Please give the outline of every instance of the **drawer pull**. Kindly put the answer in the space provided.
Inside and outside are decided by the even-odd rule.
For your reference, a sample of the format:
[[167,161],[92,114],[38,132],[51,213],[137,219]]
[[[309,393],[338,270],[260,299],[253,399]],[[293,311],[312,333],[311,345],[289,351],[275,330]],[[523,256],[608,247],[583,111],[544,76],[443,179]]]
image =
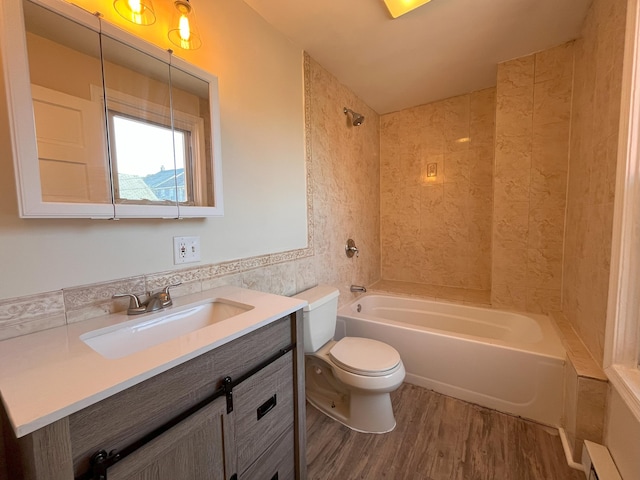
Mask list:
[[267,400],[267,401],[257,408],[257,420],[259,420],[263,417],[276,406],[277,402],[277,396],[275,393],[272,397]]
[[269,480],[278,480],[278,472],[274,473],[276,474]]

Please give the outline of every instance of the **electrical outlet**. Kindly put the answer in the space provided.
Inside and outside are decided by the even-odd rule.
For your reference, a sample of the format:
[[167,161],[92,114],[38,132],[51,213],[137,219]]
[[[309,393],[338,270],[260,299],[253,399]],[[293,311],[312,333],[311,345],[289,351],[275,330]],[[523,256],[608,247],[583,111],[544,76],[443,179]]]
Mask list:
[[198,236],[193,236],[191,237],[174,237],[174,264],[194,263],[201,260],[200,237]]

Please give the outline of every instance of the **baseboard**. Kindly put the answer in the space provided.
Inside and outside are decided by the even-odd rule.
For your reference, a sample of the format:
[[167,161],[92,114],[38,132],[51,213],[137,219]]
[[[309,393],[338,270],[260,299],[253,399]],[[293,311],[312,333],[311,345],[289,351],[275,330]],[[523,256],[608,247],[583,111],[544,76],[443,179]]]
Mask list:
[[573,459],[573,453],[570,447],[564,428],[560,427],[558,429],[560,436],[567,463],[571,468],[584,472],[584,466],[580,463],[575,462]]

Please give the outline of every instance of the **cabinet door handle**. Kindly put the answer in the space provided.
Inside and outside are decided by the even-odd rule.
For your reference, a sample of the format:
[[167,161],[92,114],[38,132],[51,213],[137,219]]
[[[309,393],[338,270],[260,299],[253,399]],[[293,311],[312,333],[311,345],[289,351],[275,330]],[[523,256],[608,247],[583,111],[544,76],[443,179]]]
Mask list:
[[277,402],[277,395],[275,394],[260,406],[257,409],[257,420],[259,420],[263,417],[276,406]]

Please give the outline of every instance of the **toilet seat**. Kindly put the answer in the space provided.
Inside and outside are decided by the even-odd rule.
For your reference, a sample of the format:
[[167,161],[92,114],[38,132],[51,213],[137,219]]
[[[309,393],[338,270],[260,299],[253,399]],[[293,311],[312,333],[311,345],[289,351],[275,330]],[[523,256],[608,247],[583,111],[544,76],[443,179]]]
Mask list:
[[329,352],[330,359],[339,367],[351,373],[364,376],[373,377],[386,376],[392,373],[400,367],[401,361],[399,353],[391,346],[382,342],[366,338],[354,337],[345,337],[333,345]]

